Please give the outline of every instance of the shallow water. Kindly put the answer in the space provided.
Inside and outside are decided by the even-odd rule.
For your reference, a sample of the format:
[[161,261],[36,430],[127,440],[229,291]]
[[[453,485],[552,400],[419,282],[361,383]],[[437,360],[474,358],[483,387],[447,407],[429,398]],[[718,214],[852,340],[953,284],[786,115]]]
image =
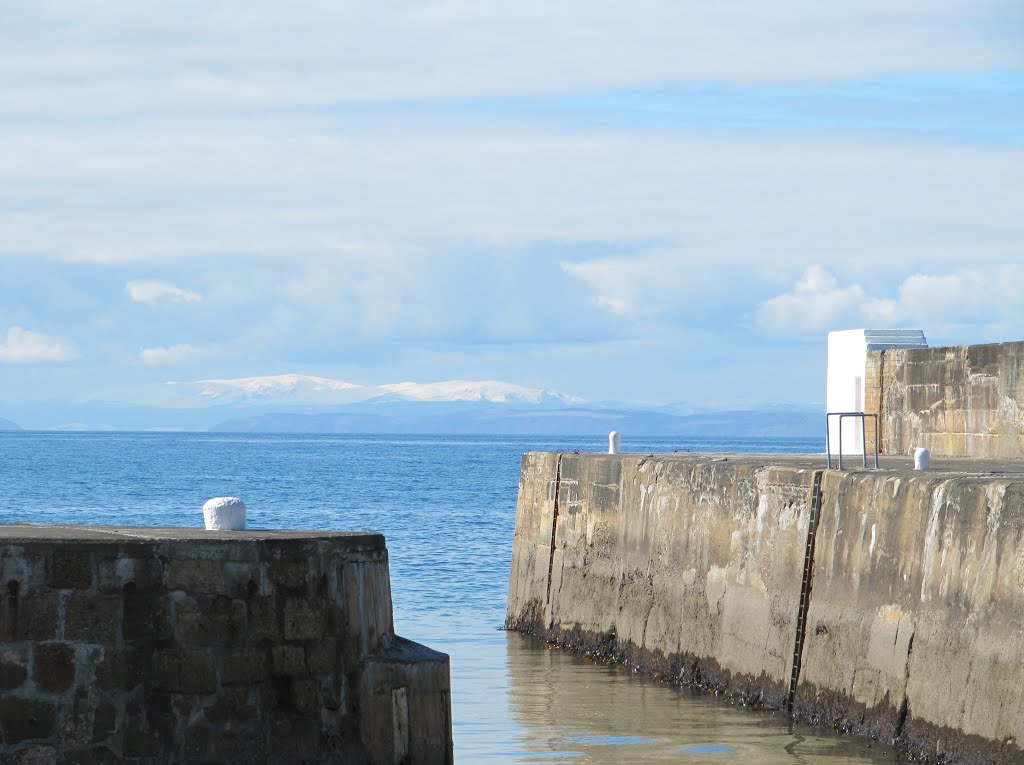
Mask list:
[[[548,649],[523,636],[510,635],[507,642],[508,702],[513,718],[524,732],[517,748],[504,753],[506,762],[559,763],[838,763],[878,763],[895,761],[890,750],[863,738],[839,737],[805,726],[788,727],[784,714],[738,708],[717,697],[679,688],[614,667],[588,663],[557,649]],[[497,762],[503,761],[501,754],[482,751],[474,759]]]
[[[453,721],[457,762],[592,763],[665,762],[688,763],[896,763],[892,751],[868,740],[799,727],[791,731],[783,715],[734,707],[718,699],[587,661],[502,630],[521,453],[528,450],[602,449],[601,439],[233,435],[229,434],[115,434],[5,433],[0,434],[0,522],[56,522],[180,526],[202,525],[201,505],[209,496],[240,495],[249,505],[249,525],[254,528],[369,529],[385,533],[390,551],[396,632],[451,655]],[[817,440],[702,440],[679,438],[624,441],[623,448],[633,451],[822,451]]]

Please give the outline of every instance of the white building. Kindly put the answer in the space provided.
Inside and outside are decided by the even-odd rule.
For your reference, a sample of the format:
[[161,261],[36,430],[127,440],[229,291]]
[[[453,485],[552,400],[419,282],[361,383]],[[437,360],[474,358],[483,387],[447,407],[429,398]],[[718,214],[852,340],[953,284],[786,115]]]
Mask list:
[[[866,399],[866,364],[868,351],[913,347],[928,347],[923,331],[915,329],[857,329],[829,332],[828,339],[826,413],[864,413],[864,403]],[[864,454],[864,448],[860,418],[843,418],[841,449],[844,454]],[[828,421],[828,435],[833,453],[839,452],[839,417],[829,416]],[[868,450],[873,452],[874,445],[871,441]]]

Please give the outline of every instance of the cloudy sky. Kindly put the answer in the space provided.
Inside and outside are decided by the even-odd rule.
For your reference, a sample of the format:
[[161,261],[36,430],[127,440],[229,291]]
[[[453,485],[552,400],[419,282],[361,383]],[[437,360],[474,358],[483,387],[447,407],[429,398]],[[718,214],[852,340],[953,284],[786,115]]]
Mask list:
[[295,1],[287,3],[0,0],[0,416],[20,401],[134,400],[167,382],[289,373],[314,374],[363,384],[498,379],[604,401],[724,406],[823,401],[825,331],[853,327],[921,327],[934,344],[1024,339],[1024,8],[1018,0],[858,0],[767,2],[674,0],[518,2]]

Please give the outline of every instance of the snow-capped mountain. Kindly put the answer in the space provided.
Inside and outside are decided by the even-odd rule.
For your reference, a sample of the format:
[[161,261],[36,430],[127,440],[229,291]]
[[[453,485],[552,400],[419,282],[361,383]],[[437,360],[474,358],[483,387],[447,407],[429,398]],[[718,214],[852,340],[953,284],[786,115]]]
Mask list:
[[220,404],[237,403],[269,403],[275,401],[285,401],[295,403],[304,401],[320,404],[357,402],[373,396],[366,392],[365,386],[324,377],[293,374],[222,379],[210,379],[189,383],[176,383],[210,403]]
[[582,403],[582,399],[547,390],[531,388],[511,383],[493,380],[477,381],[456,380],[427,383],[406,382],[378,385],[364,385],[323,377],[294,374],[203,380],[192,382],[172,383],[183,396],[196,398],[207,405],[268,405],[277,404],[319,406],[343,405],[364,402],[470,402],[535,405],[546,404],[574,405]]
[[404,400],[415,401],[474,401],[500,403],[519,403],[538,404],[548,401],[558,401],[564,404],[573,404],[582,403],[582,399],[547,390],[529,388],[515,384],[498,381],[470,381],[455,380],[424,384],[407,382],[377,386],[379,390],[388,392]]

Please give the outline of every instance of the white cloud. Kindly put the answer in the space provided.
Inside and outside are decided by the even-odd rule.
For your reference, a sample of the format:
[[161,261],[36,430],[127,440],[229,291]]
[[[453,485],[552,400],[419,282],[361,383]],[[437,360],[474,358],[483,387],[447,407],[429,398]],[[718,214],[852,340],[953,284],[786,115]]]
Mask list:
[[15,325],[8,329],[6,340],[0,344],[0,363],[18,363],[63,362],[76,358],[77,354],[73,347],[65,342]]
[[976,327],[978,332],[988,334],[1012,333],[1019,337],[1024,320],[1024,293],[1020,290],[1024,280],[1024,267],[1015,264],[1000,267],[964,269],[950,274],[913,274],[900,285],[897,312],[903,316],[913,318],[921,323],[946,329]]
[[205,351],[188,344],[179,344],[166,347],[145,348],[141,350],[139,356],[146,366],[170,365],[183,363],[204,355]]
[[561,263],[561,267],[565,273],[588,284],[594,291],[597,304],[602,308],[618,315],[628,315],[638,313],[645,313],[650,309],[637,305],[636,284],[625,284],[621,281],[622,271],[629,271],[629,262],[622,259],[607,258],[587,261]]
[[[855,260],[868,266],[929,257],[933,262],[1008,257],[1024,236],[1024,221],[1016,204],[1024,163],[1024,151],[845,141],[723,139],[695,136],[621,132],[577,136],[514,128],[446,123],[443,130],[315,135],[311,124],[287,141],[284,133],[246,134],[244,126],[207,135],[187,132],[108,136],[85,131],[73,138],[26,132],[3,138],[9,150],[0,171],[0,209],[21,210],[0,220],[0,239],[6,251],[85,260],[163,262],[238,254],[289,261],[309,257],[356,260],[353,250],[390,253],[385,261],[365,258],[363,268],[401,274],[400,263],[429,255],[436,261],[450,242],[514,245],[539,241],[684,243],[694,262],[775,260],[806,267],[827,254],[836,261]],[[143,184],[153,207],[121,212]],[[93,208],[81,207],[80,188],[92,188]],[[75,164],[78,156],[92,157],[92,170]],[[25,195],[42,202],[27,207]]]
[[810,333],[833,327],[841,318],[858,311],[866,299],[865,291],[858,285],[841,288],[834,276],[818,266],[808,267],[803,276],[796,284],[792,292],[774,297],[761,304],[757,313],[757,321],[761,326],[776,332],[797,334]]
[[675,248],[659,248],[639,253],[571,262],[561,262],[561,268],[566,274],[588,285],[593,291],[597,305],[610,313],[624,317],[650,317],[671,312],[678,313],[697,302],[703,303],[701,293],[710,287],[708,276],[703,264],[695,263],[686,251]]
[[131,298],[135,302],[151,304],[165,299],[175,302],[197,302],[202,300],[202,296],[198,293],[185,290],[170,283],[157,280],[133,280],[126,283],[125,288]]
[[369,342],[389,353],[386,342],[450,341],[470,343],[491,342],[549,341],[554,335],[576,337],[593,332],[593,323],[566,298],[565,286],[570,282],[559,269],[555,255],[481,252],[479,247],[452,247],[451,251],[432,251],[408,247],[389,248],[382,245],[379,249],[317,257],[294,258],[284,277],[266,299],[275,309],[256,331],[274,322],[278,336],[298,337],[335,350],[339,344]]
[[367,0],[339,3],[322,0],[259,6],[235,0],[208,5],[170,1],[159,8],[131,9],[116,0],[83,2],[33,2],[5,12],[0,68],[7,74],[0,86],[0,101],[6,113],[160,113],[389,100],[452,98],[509,93],[552,92],[674,80],[755,81],[852,79],[890,73],[1017,68],[1022,60],[1018,37],[1005,31],[1021,19],[1015,0],[838,0],[828,3],[794,0],[783,5],[744,0],[722,3],[640,0],[628,4],[589,0],[552,3],[536,0],[479,3],[468,0],[378,3]]
[[810,266],[791,291],[763,301],[756,314],[757,323],[767,331],[797,335],[868,324],[878,327],[911,326],[924,329],[927,335],[950,336],[964,342],[978,342],[1005,337],[1005,333],[1019,334],[1019,326],[1024,314],[1024,296],[1018,287],[1024,280],[1024,267],[1010,265],[964,270],[938,275],[913,274],[901,282],[894,297],[871,297],[859,283],[841,287],[836,277],[819,266]]
[[[286,128],[272,121],[253,134],[242,125],[205,135],[188,131],[105,136],[85,129],[75,137],[29,132],[4,137],[5,157],[0,166],[0,209],[20,211],[0,218],[0,238],[6,251],[77,260],[167,262],[186,257],[212,259],[238,254],[287,262],[298,256],[357,263],[362,270],[401,277],[404,265],[425,257],[444,262],[452,242],[513,246],[538,241],[684,243],[692,262],[783,262],[806,268],[828,251],[835,262],[855,261],[866,265],[1012,257],[1024,234],[1017,198],[1024,167],[1024,151],[845,141],[723,139],[626,131],[575,136],[502,126],[447,123],[433,131],[384,129],[377,134],[339,132],[319,137],[311,124],[287,140]],[[142,186],[151,204],[124,215],[121,208]],[[80,188],[93,189],[94,207],[80,204]],[[75,163],[78,156],[92,157],[92,168]]]

